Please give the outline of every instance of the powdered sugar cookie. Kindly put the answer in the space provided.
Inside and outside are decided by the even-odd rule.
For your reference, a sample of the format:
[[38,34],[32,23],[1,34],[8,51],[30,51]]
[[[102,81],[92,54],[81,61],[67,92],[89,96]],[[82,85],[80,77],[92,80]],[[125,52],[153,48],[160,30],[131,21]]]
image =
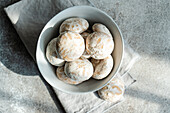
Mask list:
[[98,32],[102,32],[108,34],[111,38],[112,36],[110,32],[106,26],[102,24],[98,23],[95,23],[92,27],[93,31]]
[[61,24],[60,29],[60,33],[67,31],[73,31],[71,32],[81,33],[87,30],[89,26],[89,23],[87,22],[88,21],[82,18],[70,18],[68,19],[67,19]]
[[46,57],[49,62],[53,65],[56,66],[60,66],[64,65],[65,61],[57,57],[56,48],[56,44],[57,38],[55,38],[51,40],[48,44],[46,48]]
[[89,79],[93,74],[93,67],[91,63],[91,62],[84,58],[81,58],[74,61],[70,62],[68,62],[66,63],[64,69],[64,70],[66,74],[66,75],[72,79],[80,81],[84,81]]
[[108,75],[111,71],[113,67],[113,59],[111,55],[109,55],[109,56],[103,59],[93,59],[93,57],[91,61],[92,63],[94,68],[94,72],[92,77],[96,79],[102,79],[106,77],[107,75],[108,77]]
[[64,82],[70,84],[78,84],[82,82],[80,81],[79,81],[72,79],[67,76],[66,75],[64,72],[64,66],[60,67],[58,67],[56,71],[56,74],[59,79]]
[[122,99],[123,97],[123,96],[125,89],[124,83],[121,79],[117,78],[114,78],[111,82],[104,87],[98,91],[98,93],[100,97],[101,98],[107,101],[114,102],[116,102]]
[[[86,58],[90,58],[92,56],[88,54],[86,50],[86,48],[82,56],[80,57]],[[90,33],[86,32],[84,32],[80,35],[84,38],[85,41],[86,39]]]
[[114,43],[112,37],[111,37],[105,33],[101,32],[94,32],[88,36],[86,40],[86,49],[87,53],[91,55],[91,57],[93,57],[95,59],[103,59],[107,57],[107,56],[111,54],[114,48]]
[[68,31],[69,32],[65,32],[61,34],[58,38],[56,46],[57,46],[57,51],[59,58],[60,58],[66,61],[72,61],[78,59],[83,53],[85,49],[85,45],[84,40],[80,34]]

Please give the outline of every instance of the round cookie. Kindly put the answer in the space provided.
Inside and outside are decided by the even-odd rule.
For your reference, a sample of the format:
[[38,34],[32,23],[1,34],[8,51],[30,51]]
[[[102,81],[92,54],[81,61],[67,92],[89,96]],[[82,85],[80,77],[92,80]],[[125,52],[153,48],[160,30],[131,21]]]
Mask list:
[[60,67],[58,67],[56,71],[56,74],[58,78],[59,79],[64,82],[70,84],[78,84],[82,82],[80,81],[74,80],[70,78],[67,76],[66,75],[64,72],[64,66]]
[[[86,58],[90,58],[92,56],[88,54],[86,50],[86,48],[82,56],[80,57]],[[84,32],[80,35],[84,38],[85,41],[86,39],[90,33],[86,32]]]
[[65,61],[57,57],[56,48],[56,46],[57,38],[55,38],[51,40],[48,44],[46,48],[46,57],[49,62],[53,65],[56,66],[60,66],[64,65]]
[[125,89],[124,83],[121,79],[117,78],[113,78],[113,80],[104,87],[98,91],[98,93],[101,99],[102,98],[104,100],[112,102],[116,102],[122,99],[123,97],[123,96]]
[[84,58],[81,58],[74,61],[70,62],[68,62],[66,63],[64,69],[65,72],[67,76],[71,78],[72,79],[80,81],[84,81],[89,79],[93,74],[93,67],[90,61]]
[[86,49],[87,53],[91,55],[91,57],[93,57],[95,59],[103,59],[107,57],[107,56],[111,54],[114,48],[114,43],[112,37],[111,37],[105,33],[101,32],[93,32],[93,33],[89,35],[86,39]]
[[67,31],[69,32],[65,32],[60,35],[57,39],[58,39],[56,45],[58,57],[66,61],[72,61],[78,59],[83,53],[85,49],[85,45],[84,40],[80,34],[73,32]]
[[113,67],[113,59],[111,55],[109,55],[109,56],[103,59],[93,59],[93,57],[91,61],[92,63],[94,68],[94,72],[92,77],[95,79],[102,79],[108,76],[108,75],[111,71]]
[[62,23],[60,27],[60,31],[59,32],[61,33],[66,31],[70,31],[78,33],[81,33],[87,30],[89,26],[89,23],[87,22],[88,21],[82,18],[70,18],[68,19],[67,19]]
[[92,27],[93,31],[98,32],[102,32],[108,34],[111,38],[112,36],[110,32],[106,26],[102,24],[98,23],[95,23]]

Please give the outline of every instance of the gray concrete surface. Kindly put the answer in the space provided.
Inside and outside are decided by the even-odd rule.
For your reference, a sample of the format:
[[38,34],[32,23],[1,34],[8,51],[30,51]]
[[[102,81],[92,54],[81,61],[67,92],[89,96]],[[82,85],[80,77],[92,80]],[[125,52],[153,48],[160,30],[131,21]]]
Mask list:
[[[119,0],[115,1],[111,0],[91,0],[97,7],[105,11],[114,18],[114,19],[118,24],[122,32],[125,39],[130,45],[134,49],[142,56],[141,60],[137,63],[134,66],[130,72],[138,81],[126,91],[126,101],[107,111],[109,113],[170,113],[170,1],[166,0]],[[2,0],[0,3],[0,71],[0,112],[5,113],[9,113],[13,112],[20,113],[25,113],[34,112],[38,113],[47,112],[58,112],[54,103],[49,94],[47,89],[41,79],[37,76],[38,72],[36,67],[19,38],[12,25],[2,9],[6,6],[14,2],[9,0]]]

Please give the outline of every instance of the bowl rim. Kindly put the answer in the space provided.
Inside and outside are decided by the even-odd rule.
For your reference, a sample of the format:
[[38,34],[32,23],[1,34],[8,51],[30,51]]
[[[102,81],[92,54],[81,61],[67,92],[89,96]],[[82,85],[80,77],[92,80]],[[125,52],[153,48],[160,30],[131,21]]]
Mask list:
[[[94,92],[101,89],[102,88],[108,84],[115,76],[118,72],[122,63],[124,55],[124,39],[121,31],[117,24],[110,15],[109,15],[105,12],[95,7],[84,5],[80,5],[82,6],[73,6],[65,9],[61,11],[52,17],[45,25],[41,31],[41,32],[38,38],[36,49],[36,62],[39,70],[42,76],[47,82],[49,84],[53,87],[63,92],[71,94],[82,94],[87,93]],[[38,49],[40,42],[40,38],[42,35],[46,27],[50,22],[52,20],[58,15],[62,13],[67,10],[69,10],[73,8],[82,8],[80,7],[89,8],[90,8],[94,10],[98,11],[102,13],[110,19],[115,25],[118,30],[118,32],[119,32],[122,44],[122,53],[120,63],[116,71],[115,72],[114,76],[113,74],[112,76],[109,80],[100,87],[93,90],[86,91],[80,92],[70,91],[64,90],[61,88],[56,87],[52,85],[46,76],[43,76],[42,72],[40,70],[40,63],[39,65],[37,58],[38,60]]]

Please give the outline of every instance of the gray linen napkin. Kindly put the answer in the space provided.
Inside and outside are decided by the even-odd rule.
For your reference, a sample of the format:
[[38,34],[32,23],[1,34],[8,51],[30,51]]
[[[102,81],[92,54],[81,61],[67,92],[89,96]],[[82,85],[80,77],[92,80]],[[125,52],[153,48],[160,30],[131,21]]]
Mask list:
[[[15,28],[21,39],[29,52],[35,61],[35,58],[36,44],[40,33],[46,23],[55,15],[59,12],[66,8],[76,5],[89,5],[93,6],[93,4],[87,0],[35,0],[23,0],[21,1],[16,3],[5,8],[5,10],[7,14]],[[80,113],[89,112],[103,112],[114,106],[118,103],[120,103],[121,102],[114,103],[110,103],[102,100],[97,97],[96,93],[80,94],[68,94],[60,91],[54,88],[56,94],[63,106],[66,112],[71,113],[76,112]],[[130,76],[128,72],[129,70],[135,62],[139,57],[140,56],[136,53],[126,44],[125,47],[125,52],[122,65],[120,69],[119,74],[116,76],[121,76],[125,82],[126,88],[130,85],[136,81]]]

